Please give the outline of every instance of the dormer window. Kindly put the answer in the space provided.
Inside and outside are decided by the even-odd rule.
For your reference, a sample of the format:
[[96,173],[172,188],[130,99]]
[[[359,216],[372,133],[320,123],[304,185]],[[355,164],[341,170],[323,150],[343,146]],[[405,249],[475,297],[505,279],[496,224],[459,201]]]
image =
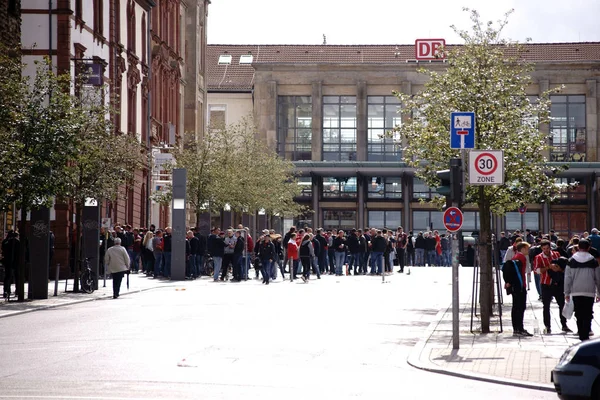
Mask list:
[[253,61],[253,56],[252,54],[249,54],[245,55],[241,55],[240,57],[239,64],[251,64]]
[[219,57],[218,64],[221,65],[227,65],[231,64],[232,58],[232,56],[230,55],[224,54],[226,55],[220,55]]

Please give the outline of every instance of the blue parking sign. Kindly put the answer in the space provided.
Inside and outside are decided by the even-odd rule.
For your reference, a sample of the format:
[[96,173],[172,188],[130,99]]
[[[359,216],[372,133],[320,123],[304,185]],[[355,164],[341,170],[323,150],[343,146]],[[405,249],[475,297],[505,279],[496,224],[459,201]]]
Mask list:
[[475,112],[451,112],[450,148],[455,149],[475,149]]

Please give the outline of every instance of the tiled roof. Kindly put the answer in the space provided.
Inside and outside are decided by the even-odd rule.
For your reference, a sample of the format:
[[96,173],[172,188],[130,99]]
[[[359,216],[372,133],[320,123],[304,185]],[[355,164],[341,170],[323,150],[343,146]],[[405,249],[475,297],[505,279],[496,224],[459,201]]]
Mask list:
[[[254,83],[254,67],[250,64],[239,64],[240,55],[252,54],[254,64],[376,64],[383,65],[406,64],[406,60],[413,60],[415,56],[414,45],[223,45],[216,44],[207,46],[207,62],[208,88],[212,91],[250,91]],[[600,61],[600,42],[584,42],[582,43],[555,43],[527,44],[524,57],[529,61],[536,62],[553,62]],[[231,65],[218,65],[219,55],[232,55]],[[449,50],[453,46],[448,44]]]

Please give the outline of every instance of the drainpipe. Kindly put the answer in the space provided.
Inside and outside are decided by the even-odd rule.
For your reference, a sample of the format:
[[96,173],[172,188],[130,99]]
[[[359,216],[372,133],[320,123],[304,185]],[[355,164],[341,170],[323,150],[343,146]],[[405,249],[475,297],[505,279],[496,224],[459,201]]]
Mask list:
[[147,113],[147,126],[146,145],[149,153],[148,164],[148,173],[146,179],[146,227],[150,228],[151,201],[150,197],[151,193],[153,166],[152,152],[150,135],[151,133],[152,92],[152,71],[151,48],[152,10],[150,9],[147,20],[147,32],[143,33],[147,35],[146,43],[147,45],[147,50],[146,58],[148,65],[148,90]]

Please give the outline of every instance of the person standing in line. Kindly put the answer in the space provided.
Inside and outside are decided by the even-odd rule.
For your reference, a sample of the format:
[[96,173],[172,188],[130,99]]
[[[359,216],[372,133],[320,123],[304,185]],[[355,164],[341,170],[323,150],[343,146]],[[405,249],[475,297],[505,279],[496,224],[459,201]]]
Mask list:
[[154,278],[157,279],[162,272],[163,274],[163,234],[160,229],[156,230],[154,238],[152,240],[152,247],[153,249],[155,262],[154,267]]
[[320,273],[323,274],[327,272],[327,261],[328,255],[327,238],[323,234],[323,228],[317,229],[317,234],[315,238],[319,243],[320,250],[318,258],[319,264]]
[[241,230],[237,230],[235,233],[235,239],[233,251],[232,266],[233,264],[233,278],[232,282],[240,282],[243,278],[243,262],[245,265],[245,260],[243,260],[243,254],[245,250],[245,246],[246,244]]
[[142,244],[142,251],[144,255],[143,259],[144,261],[144,267],[145,275],[148,276],[152,275],[154,271],[155,259],[153,248],[153,239],[154,235],[152,231],[148,231],[145,235]]
[[114,246],[107,250],[105,257],[107,272],[112,275],[113,285],[113,298],[116,299],[119,297],[122,280],[125,273],[129,272],[130,264],[131,261],[127,250],[121,246],[121,239],[117,237],[114,241]]
[[2,250],[2,260],[5,270],[3,293],[3,297],[7,299],[11,296],[11,284],[15,283],[18,276],[19,265],[20,243],[18,233],[12,230],[9,230],[6,237],[2,242],[1,246]]
[[405,261],[407,252],[407,248],[409,244],[409,236],[404,232],[402,227],[398,227],[397,232],[397,241],[396,248],[397,256],[399,264],[399,268],[398,273],[404,273]]
[[578,250],[569,260],[565,272],[564,293],[566,302],[573,300],[575,316],[577,320],[578,334],[580,340],[584,341],[588,340],[592,332],[591,327],[591,322],[593,318],[593,310],[594,300],[599,301],[598,294],[600,291],[600,270],[598,260],[592,256],[589,252],[591,246],[589,240],[581,239],[578,245]]
[[142,251],[142,238],[139,233],[139,229],[133,229],[132,234],[133,239],[132,252],[133,256],[131,272],[135,274],[139,273],[139,268]]
[[303,238],[299,251],[301,263],[303,264],[303,269],[302,280],[306,282],[310,277],[311,265],[311,261],[314,257],[314,250],[311,239],[311,234],[306,234]]
[[299,261],[299,250],[298,246],[296,242],[296,233],[292,233],[289,240],[287,245],[286,250],[287,257],[289,261],[289,270],[293,280],[297,279],[297,272],[298,268],[297,265]]
[[342,276],[345,262],[347,248],[346,241],[344,237],[344,231],[339,229],[337,236],[333,240],[332,244],[335,252],[335,276]]
[[197,229],[195,228],[190,232],[192,232],[188,239],[190,246],[190,266],[191,272],[190,270],[191,277],[195,279],[200,276],[200,269],[201,265],[197,262],[200,261],[201,264],[201,256],[198,258],[200,243],[197,233]]
[[500,261],[501,263],[505,261],[505,256],[508,249],[511,246],[510,241],[506,236],[504,231],[499,234],[501,235],[498,246],[499,246],[500,256]]
[[407,257],[406,258],[406,262],[408,266],[414,266],[415,264],[415,247],[413,231],[409,231],[409,233],[407,239],[406,253]]
[[[259,252],[258,252],[262,265],[262,269],[263,279],[262,283],[268,285],[270,279],[272,264],[275,258],[275,248],[271,240],[270,233],[264,236],[262,243],[258,244],[259,248]],[[288,242],[288,246],[292,243],[292,239]]]
[[422,232],[419,232],[415,240],[415,262],[416,266],[424,266],[425,264],[425,254],[426,242]]
[[357,232],[357,230],[353,228],[350,234],[347,239],[347,246],[349,253],[349,257],[348,274],[350,275],[353,270],[354,275],[358,275],[359,271],[359,259],[361,255],[359,253],[359,238]]
[[337,236],[337,230],[333,229],[335,230],[329,231],[327,232],[328,236],[327,238],[328,242],[328,256],[329,266],[328,270],[330,276],[331,275],[335,274],[335,254],[336,252],[334,247],[333,246],[333,241]]
[[163,272],[163,276],[167,278],[171,278],[171,266],[172,244],[172,227],[167,227],[163,236],[163,255],[164,261]]
[[366,273],[366,256],[368,248],[367,240],[363,234],[362,229],[359,229],[357,233],[359,242],[358,253],[358,271],[354,274],[365,275]]
[[372,275],[383,275],[383,255],[385,251],[387,244],[386,239],[385,239],[381,230],[376,230],[376,236],[372,240],[372,265],[370,273]]

